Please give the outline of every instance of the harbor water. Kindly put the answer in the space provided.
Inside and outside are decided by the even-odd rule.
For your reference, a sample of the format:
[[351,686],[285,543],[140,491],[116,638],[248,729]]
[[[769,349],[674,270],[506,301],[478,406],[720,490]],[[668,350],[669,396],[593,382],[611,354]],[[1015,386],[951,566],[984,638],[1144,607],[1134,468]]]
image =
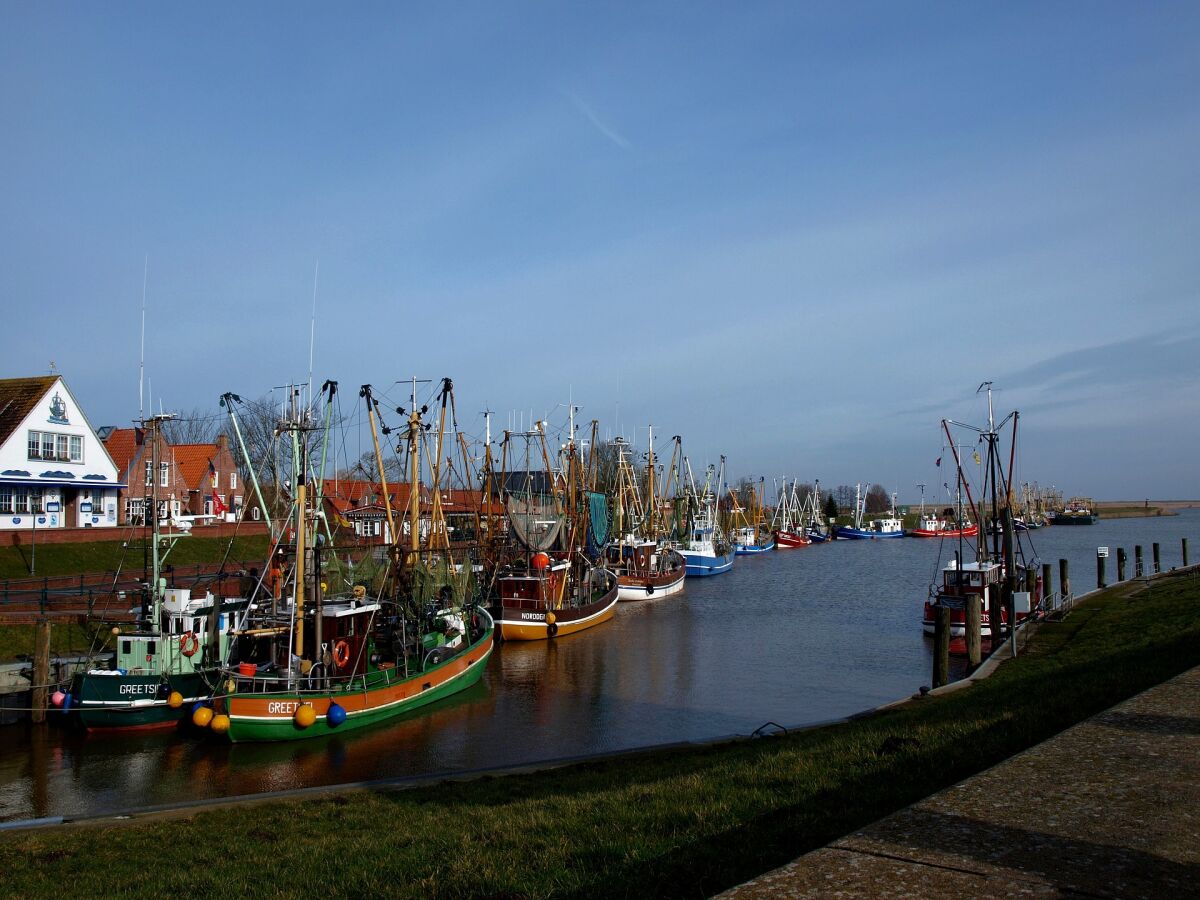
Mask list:
[[[683,594],[659,601],[621,604],[613,622],[565,639],[498,646],[479,685],[436,706],[363,731],[285,744],[233,746],[191,730],[95,736],[64,728],[21,725],[0,728],[0,821],[40,817],[109,814],[158,804],[412,775],[454,772],[751,732],[771,722],[788,728],[839,718],[912,694],[931,681],[932,646],[921,630],[922,606],[958,541],[908,540],[844,541],[741,558],[727,575],[690,581]],[[1132,578],[1135,545],[1141,544],[1147,569],[1152,565],[1151,544],[1159,542],[1164,570],[1182,564],[1181,538],[1188,538],[1193,557],[1200,553],[1200,510],[1188,509],[1177,516],[1104,520],[1092,526],[1045,528],[1029,534],[1039,560],[1052,564],[1056,591],[1059,558],[1068,558],[1076,595],[1096,587],[1096,548],[1109,546],[1108,581],[1116,582],[1116,548],[1126,549]]]

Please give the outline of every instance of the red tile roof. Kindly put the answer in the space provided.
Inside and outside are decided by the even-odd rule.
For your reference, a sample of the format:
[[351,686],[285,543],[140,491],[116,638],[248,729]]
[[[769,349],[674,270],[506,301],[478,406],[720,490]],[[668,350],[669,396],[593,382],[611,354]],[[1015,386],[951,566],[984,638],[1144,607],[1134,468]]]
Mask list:
[[199,489],[211,486],[211,481],[205,479],[209,474],[209,465],[216,457],[218,449],[216,444],[179,444],[171,446],[171,453],[182,474],[183,480],[189,489]]
[[128,477],[130,465],[135,458],[143,442],[144,436],[140,429],[134,428],[113,428],[105,440],[104,445],[117,469],[119,478],[123,480]]

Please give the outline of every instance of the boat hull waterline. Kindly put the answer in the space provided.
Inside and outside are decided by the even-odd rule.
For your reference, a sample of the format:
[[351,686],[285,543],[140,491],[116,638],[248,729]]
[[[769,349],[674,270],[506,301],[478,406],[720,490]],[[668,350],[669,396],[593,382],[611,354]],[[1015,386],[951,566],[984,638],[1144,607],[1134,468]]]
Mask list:
[[[531,609],[502,606],[499,626],[502,639],[528,641],[564,637],[608,621],[613,617],[619,597],[617,579],[613,575],[611,588],[596,601],[576,607],[563,607],[559,609]],[[547,621],[548,613],[554,613],[554,622]],[[555,628],[551,634],[551,624]]]
[[[379,670],[353,680],[346,688],[327,691],[288,691],[257,693],[234,693],[217,699],[215,709],[229,714],[228,738],[234,742],[293,740],[343,732],[380,722],[425,706],[466,689],[477,683],[482,675],[494,646],[494,624],[486,611],[480,609],[477,614],[487,619],[482,635],[464,651],[425,671],[405,676],[397,670]],[[295,712],[301,703],[312,705],[316,721],[306,729],[295,723]],[[345,710],[345,720],[336,726],[328,722],[328,712],[334,701]]]
[[688,577],[705,577],[722,574],[728,571],[732,568],[736,554],[732,550],[723,556],[707,555],[698,552],[681,549],[679,552],[686,558],[686,568]]

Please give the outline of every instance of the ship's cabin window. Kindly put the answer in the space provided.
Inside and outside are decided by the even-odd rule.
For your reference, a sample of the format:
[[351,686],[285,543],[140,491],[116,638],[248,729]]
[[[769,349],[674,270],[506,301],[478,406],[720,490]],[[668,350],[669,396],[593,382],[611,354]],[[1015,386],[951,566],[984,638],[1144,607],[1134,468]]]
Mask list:
[[156,653],[156,641],[149,641],[147,645],[147,654],[152,655]]
[[121,651],[123,655],[127,655],[131,653],[132,649],[132,642],[128,640],[122,641],[122,649]]

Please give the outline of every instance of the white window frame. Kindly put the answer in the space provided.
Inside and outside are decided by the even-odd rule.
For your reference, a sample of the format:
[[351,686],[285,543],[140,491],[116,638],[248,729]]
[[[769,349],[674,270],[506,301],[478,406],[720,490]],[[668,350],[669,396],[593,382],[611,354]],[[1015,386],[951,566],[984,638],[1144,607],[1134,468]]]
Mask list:
[[145,468],[145,477],[144,484],[148,487],[153,485],[153,464],[151,460],[146,460],[144,464]]
[[83,437],[80,435],[71,435],[70,437],[70,462],[79,463],[83,463]]
[[159,486],[164,487],[169,486],[170,480],[170,463],[164,461],[159,463]]
[[236,471],[230,471],[230,484],[229,486],[231,491],[236,490],[238,486],[237,481],[237,475]]
[[28,430],[27,441],[27,458],[31,460],[37,459],[41,459],[41,432],[36,430]]

